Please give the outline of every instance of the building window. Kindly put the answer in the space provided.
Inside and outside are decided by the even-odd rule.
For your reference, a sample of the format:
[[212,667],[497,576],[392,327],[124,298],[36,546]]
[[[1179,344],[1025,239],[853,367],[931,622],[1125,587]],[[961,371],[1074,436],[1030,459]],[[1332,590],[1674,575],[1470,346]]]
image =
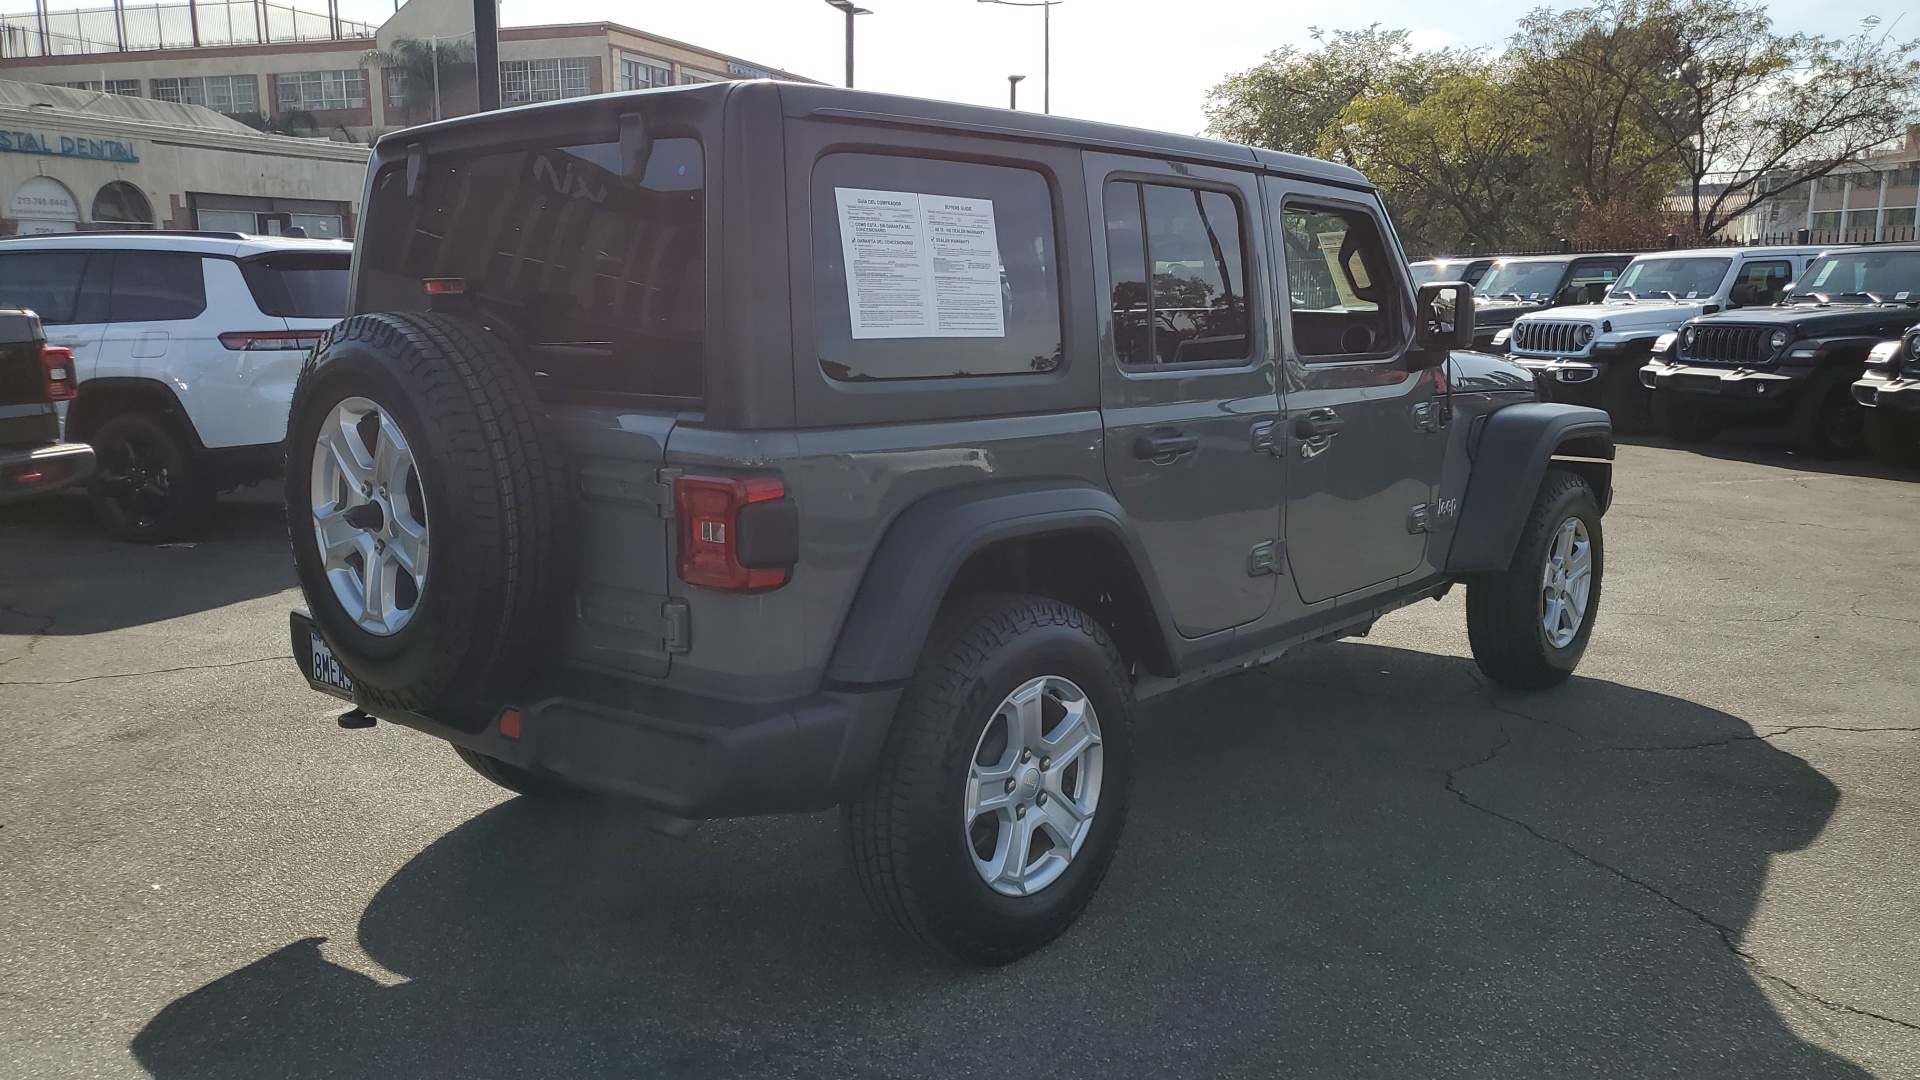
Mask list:
[[1817,182],[1817,190],[1822,193],[1832,193],[1841,191],[1845,184],[1845,176],[1838,174],[1829,174],[1819,178]]
[[1836,211],[1818,212],[1811,215],[1811,228],[1816,231],[1825,232],[1837,232],[1841,226],[1841,213]]
[[680,83],[684,85],[702,84],[723,81],[727,81],[727,77],[708,73],[696,71],[682,67]]
[[278,106],[281,111],[319,111],[367,108],[368,102],[368,79],[364,70],[331,70],[281,74],[277,76]]
[[590,92],[587,58],[501,61],[501,100],[505,105],[545,101],[586,95]]
[[112,80],[100,80],[69,82],[54,84],[68,88],[126,96],[139,96],[139,81],[135,79],[114,79]]
[[174,78],[156,78],[151,81],[152,96],[158,100],[203,106],[228,115],[236,115],[260,112],[256,77],[251,75],[233,75]]
[[92,207],[92,215],[95,222],[148,226],[153,225],[153,214],[150,203],[138,187],[128,182],[116,180],[105,184],[96,194]]
[[386,94],[386,103],[389,108],[405,108],[409,103],[409,93],[410,81],[408,73],[404,69],[390,68],[384,70]]
[[640,57],[623,57],[621,64],[621,90],[636,90],[668,86],[672,84],[671,68],[665,62]]

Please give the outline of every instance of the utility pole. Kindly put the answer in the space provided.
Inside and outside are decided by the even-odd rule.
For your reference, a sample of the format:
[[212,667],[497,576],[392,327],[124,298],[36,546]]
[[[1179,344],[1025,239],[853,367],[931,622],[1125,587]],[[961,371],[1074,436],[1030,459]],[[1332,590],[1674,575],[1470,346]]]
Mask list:
[[829,5],[845,13],[845,85],[849,88],[854,87],[855,25],[855,17],[859,15],[872,14],[870,10],[856,6],[851,0],[825,0]]

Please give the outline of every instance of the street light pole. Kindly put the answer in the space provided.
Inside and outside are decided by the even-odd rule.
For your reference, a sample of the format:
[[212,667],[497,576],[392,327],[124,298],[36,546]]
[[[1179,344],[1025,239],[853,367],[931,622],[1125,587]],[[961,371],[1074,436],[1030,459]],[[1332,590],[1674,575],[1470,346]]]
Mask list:
[[1007,77],[1009,84],[1009,106],[1010,110],[1017,110],[1017,84],[1024,79],[1025,75],[1010,75]]
[[1050,8],[1064,2],[1064,0],[977,0],[977,2],[1019,7],[1041,7],[1043,11],[1043,112],[1050,114]]
[[870,10],[856,6],[851,0],[825,0],[829,5],[844,12],[846,17],[845,72],[845,85],[849,88],[854,87],[854,73],[855,17],[859,15],[872,14]]

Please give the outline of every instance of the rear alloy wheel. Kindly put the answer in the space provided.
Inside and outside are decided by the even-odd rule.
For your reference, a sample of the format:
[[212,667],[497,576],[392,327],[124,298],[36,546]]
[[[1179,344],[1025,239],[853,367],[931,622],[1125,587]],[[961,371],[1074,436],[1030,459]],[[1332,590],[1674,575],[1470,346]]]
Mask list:
[[365,632],[384,637],[400,631],[412,616],[426,588],[430,546],[427,508],[417,464],[399,420],[368,398],[353,395],[340,401],[321,425],[313,452],[310,482],[312,525],[328,584],[344,612]]
[[166,542],[190,534],[204,524],[213,510],[214,493],[194,452],[169,419],[152,412],[129,412],[110,417],[88,436],[96,455],[96,470],[88,488],[92,510],[100,524],[123,540],[142,543]]

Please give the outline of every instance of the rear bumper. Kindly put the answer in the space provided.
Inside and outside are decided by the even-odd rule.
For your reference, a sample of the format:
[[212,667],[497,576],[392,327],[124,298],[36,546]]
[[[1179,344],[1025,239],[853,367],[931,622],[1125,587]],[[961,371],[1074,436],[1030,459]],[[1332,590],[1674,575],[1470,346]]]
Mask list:
[[1877,378],[1862,379],[1853,383],[1853,393],[1856,401],[1863,405],[1906,413],[1920,413],[1920,377],[1910,378],[1898,378],[1890,380]]
[[25,449],[0,449],[0,503],[51,492],[88,479],[95,468],[95,455],[91,446],[79,443],[53,443]]
[[[597,673],[565,671],[545,677],[520,701],[501,703],[478,723],[449,720],[358,702],[366,712],[532,771],[554,776],[591,791],[627,797],[667,814],[693,819],[821,810],[845,801],[859,793],[876,765],[902,691],[899,687],[864,690],[824,690],[804,698],[768,704],[744,704],[691,695]],[[298,610],[290,618],[295,658],[307,651],[310,621]],[[501,732],[501,716],[509,704],[521,715],[518,738]]]

